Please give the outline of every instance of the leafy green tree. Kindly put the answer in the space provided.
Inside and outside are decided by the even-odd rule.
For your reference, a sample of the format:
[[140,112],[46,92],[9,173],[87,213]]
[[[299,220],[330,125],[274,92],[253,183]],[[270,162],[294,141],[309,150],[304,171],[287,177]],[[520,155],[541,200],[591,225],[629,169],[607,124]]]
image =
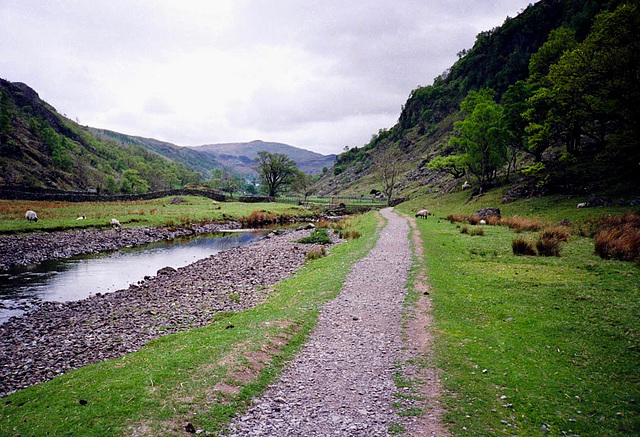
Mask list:
[[257,164],[256,169],[259,179],[262,183],[263,189],[269,196],[274,197],[284,188],[290,184],[297,172],[297,167],[295,162],[284,154],[278,153],[273,154],[266,151],[258,151],[258,157],[254,160]]
[[123,171],[123,179],[121,188],[122,192],[127,193],[136,193],[141,194],[149,192],[149,185],[147,181],[141,177],[138,171],[139,170],[130,169]]
[[430,161],[427,166],[430,169],[450,174],[456,179],[464,176],[466,169],[466,155],[452,155],[448,156],[437,156]]
[[562,27],[551,31],[547,40],[531,57],[529,63],[529,67],[530,81],[539,80],[548,74],[551,66],[558,62],[563,54],[574,49],[577,43],[575,38],[575,34],[572,30]]
[[482,90],[480,91],[471,91],[461,104],[461,110],[467,114],[464,120],[455,123],[454,134],[450,141],[453,146],[465,153],[467,170],[476,177],[481,193],[496,176],[498,170],[505,162],[506,132],[503,121],[503,108],[492,99],[492,90]]

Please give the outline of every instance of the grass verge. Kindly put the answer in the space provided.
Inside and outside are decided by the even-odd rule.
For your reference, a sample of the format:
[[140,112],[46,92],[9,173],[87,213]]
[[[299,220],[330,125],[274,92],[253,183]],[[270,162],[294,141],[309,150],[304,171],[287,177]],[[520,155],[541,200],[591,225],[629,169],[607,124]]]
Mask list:
[[277,377],[285,362],[293,356],[314,326],[322,304],[337,295],[351,266],[372,248],[377,238],[376,227],[380,218],[376,212],[353,218],[352,224],[363,236],[332,248],[329,256],[309,262],[294,275],[276,286],[266,302],[252,309],[236,313],[219,313],[209,326],[160,338],[147,344],[142,350],[122,357],[72,371],[51,381],[22,390],[3,399],[0,405],[0,435],[74,435],[93,436],[126,435],[184,435],[186,423],[192,423],[195,429],[217,433],[225,428],[230,418],[244,410],[252,399]]
[[[594,254],[593,240],[582,237],[572,237],[563,247],[562,258],[514,256],[510,246],[515,233],[504,227],[486,226],[484,237],[470,239],[449,222],[436,218],[419,221],[431,291],[436,332],[436,354],[446,392],[442,400],[446,413],[443,418],[453,434],[492,435],[637,435],[640,425],[640,272],[635,264],[601,259]],[[442,202],[440,217],[455,211],[456,201],[450,197],[451,203]],[[430,200],[424,199],[401,206],[401,210],[410,213]],[[545,218],[554,220],[570,211],[561,209],[544,213]],[[534,234],[524,232],[519,234],[532,239]]]

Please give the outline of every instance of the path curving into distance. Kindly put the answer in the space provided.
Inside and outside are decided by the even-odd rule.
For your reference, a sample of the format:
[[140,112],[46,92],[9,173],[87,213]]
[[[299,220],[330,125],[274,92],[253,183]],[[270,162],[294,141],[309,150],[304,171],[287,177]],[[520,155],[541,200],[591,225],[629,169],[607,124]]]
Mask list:
[[369,254],[354,265],[344,284],[340,295],[323,306],[316,329],[310,336],[303,349],[284,371],[279,381],[270,386],[262,397],[256,398],[247,413],[234,419],[228,436],[388,436],[390,428],[407,422],[393,410],[394,394],[399,391],[394,382],[397,363],[408,358],[406,344],[402,341],[401,321],[407,276],[412,262],[411,246],[409,242],[409,223],[388,208],[381,212],[388,220],[376,245]]

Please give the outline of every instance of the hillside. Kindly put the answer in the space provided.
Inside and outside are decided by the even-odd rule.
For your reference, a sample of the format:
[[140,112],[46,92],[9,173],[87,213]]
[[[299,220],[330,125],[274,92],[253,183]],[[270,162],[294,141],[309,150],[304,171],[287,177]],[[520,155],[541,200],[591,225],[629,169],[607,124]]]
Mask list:
[[270,153],[280,153],[286,155],[297,163],[299,169],[308,174],[318,174],[322,173],[324,167],[330,168],[334,165],[335,155],[324,155],[285,144],[273,142],[266,142],[259,140],[255,140],[250,142],[213,144],[199,146],[192,149],[213,157],[220,163],[240,173],[255,173],[254,167],[255,165],[254,159],[258,156],[258,151],[266,151]]
[[103,129],[90,128],[91,132],[100,137],[114,141],[122,145],[139,145],[160,155],[172,161],[182,163],[191,169],[200,173],[206,178],[209,177],[210,171],[214,168],[222,168],[222,165],[216,160],[214,156],[208,153],[203,153],[192,148],[180,146],[170,143],[154,139],[128,135]]
[[137,145],[123,145],[94,135],[89,128],[81,126],[59,114],[52,106],[40,99],[36,91],[22,83],[13,83],[0,78],[0,185],[30,187],[51,188],[65,190],[95,190],[111,193],[143,193],[148,191],[181,187],[189,183],[200,181],[201,175],[189,169],[183,164],[170,161]]
[[368,195],[371,190],[384,188],[376,167],[387,150],[395,150],[395,160],[401,171],[395,194],[406,195],[415,192],[446,192],[460,188],[465,179],[471,182],[476,193],[516,181],[515,196],[526,196],[563,192],[580,194],[607,191],[623,195],[637,190],[640,184],[638,132],[640,93],[637,81],[640,48],[635,32],[640,23],[638,9],[631,2],[598,0],[541,0],[513,18],[507,18],[502,26],[480,33],[473,47],[460,53],[458,61],[430,85],[414,89],[403,107],[396,125],[379,131],[368,144],[352,149],[336,157],[336,166],[322,178],[318,186],[322,194]]

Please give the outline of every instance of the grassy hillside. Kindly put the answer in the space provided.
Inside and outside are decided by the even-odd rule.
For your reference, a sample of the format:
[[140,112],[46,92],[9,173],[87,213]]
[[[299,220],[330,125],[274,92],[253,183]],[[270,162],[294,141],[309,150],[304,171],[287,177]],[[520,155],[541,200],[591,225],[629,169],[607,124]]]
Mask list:
[[88,129],[60,115],[52,106],[41,100],[35,91],[23,83],[13,83],[0,79],[0,185],[81,190],[93,189],[114,193],[129,193],[182,187],[187,184],[201,180],[201,175],[189,169],[183,164],[170,161],[138,145],[121,145],[115,142],[97,137]]
[[178,146],[173,144],[153,139],[134,136],[124,134],[103,129],[90,128],[91,132],[95,134],[99,137],[114,141],[123,146],[128,145],[139,145],[164,157],[174,162],[182,163],[191,169],[200,173],[206,178],[208,178],[211,170],[215,168],[222,168],[222,166],[215,158],[209,154],[199,152],[191,148]]

